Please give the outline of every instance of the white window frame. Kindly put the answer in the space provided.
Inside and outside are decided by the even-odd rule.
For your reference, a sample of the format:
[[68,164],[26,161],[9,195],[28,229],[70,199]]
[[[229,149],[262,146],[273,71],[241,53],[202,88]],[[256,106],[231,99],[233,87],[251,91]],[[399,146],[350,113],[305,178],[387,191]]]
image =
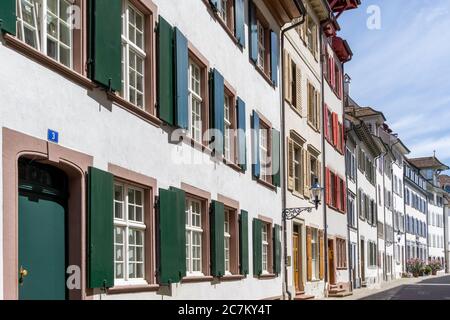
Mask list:
[[319,232],[317,229],[313,228],[311,230],[311,251],[312,271],[311,275],[313,281],[319,280],[320,272],[320,267],[319,262],[320,258],[319,253]]
[[[188,135],[195,141],[202,144],[202,110],[203,100],[201,95],[202,91],[202,68],[196,63],[191,59],[189,59],[188,82],[189,95],[188,99],[189,115],[189,131]],[[198,106],[199,110],[194,110],[194,101]],[[195,76],[198,75],[198,78]]]
[[225,275],[231,275],[231,234],[230,229],[231,225],[230,221],[231,215],[231,211],[227,209],[225,209],[224,224],[224,245],[225,253],[224,251],[225,263]]
[[233,162],[232,155],[232,147],[233,143],[232,132],[233,134],[232,127],[232,102],[233,98],[225,93],[224,102],[224,156],[227,161]]
[[[294,140],[293,139],[294,148],[294,152],[292,162],[293,160],[294,174],[294,191],[298,193],[303,193],[303,177],[304,173],[303,166],[303,158],[302,153],[303,147],[298,143]],[[298,155],[299,159],[296,158],[296,150],[298,150]],[[297,182],[298,184],[298,190],[297,187]]]
[[[203,219],[203,206],[202,201],[194,198],[186,198],[186,248],[187,252],[186,259],[186,270],[187,276],[204,276],[203,269],[203,242],[204,232],[202,224],[203,224],[202,217]],[[200,245],[195,247],[199,248],[199,257],[193,259],[193,254],[194,248],[193,241],[195,234],[198,234],[200,238]],[[193,271],[194,267],[194,260],[198,261],[200,268],[200,270]],[[192,212],[192,206],[194,203],[198,205],[199,212]],[[198,219],[198,224],[196,225],[193,224],[193,220]]]
[[[115,269],[114,270],[115,285],[124,285],[147,284],[145,270],[145,254],[146,246],[145,248],[146,232],[147,228],[145,222],[145,207],[144,190],[140,188],[122,183],[117,182],[113,185],[122,189],[122,201],[117,201],[114,197],[114,204],[122,204],[122,218],[116,217],[116,206],[114,206],[114,229],[119,228],[124,228],[124,240],[123,244],[117,243],[114,235],[114,246],[115,245],[122,245],[123,254],[124,258],[123,263],[123,271],[124,279],[117,279]],[[143,277],[137,278],[129,278],[130,251],[129,236],[129,230],[135,230],[143,233],[142,245],[132,245],[142,249],[142,262],[137,262],[142,264],[142,273]],[[141,209],[142,221],[129,220],[129,207],[131,206]],[[135,203],[131,204],[129,201],[129,191],[137,192],[141,192],[141,205]],[[123,261],[116,261],[116,249],[114,249],[114,267],[116,268],[115,264]],[[116,230],[113,231],[116,236]]]
[[262,21],[257,20],[258,43],[258,55],[257,64],[259,68],[263,71],[265,71],[266,63],[265,58],[266,60],[266,45],[265,47],[266,41],[266,29],[262,23],[260,22]]
[[264,223],[263,223],[261,231],[262,233],[262,274],[269,274],[269,230],[268,224]]
[[263,126],[260,129],[259,149],[260,153],[260,175],[263,180],[266,181],[270,174],[269,170],[270,168],[269,149],[270,151],[269,140],[269,131],[270,130]]
[[[121,96],[128,101],[137,107],[144,110],[146,106],[145,102],[146,90],[145,91],[146,83],[145,84],[146,59],[147,55],[145,49],[146,42],[145,41],[145,15],[128,1],[122,1],[122,32],[121,36],[122,46],[122,83]],[[131,24],[130,17],[131,12],[140,17],[142,24],[142,30],[140,30],[136,24]],[[136,42],[136,34],[142,34],[142,43],[140,48]],[[142,77],[142,90],[138,90],[138,77]],[[135,41],[130,40],[130,28],[133,28]],[[134,69],[130,63],[130,59],[133,54],[135,58]],[[137,70],[137,63],[138,59],[141,60],[141,70]],[[132,80],[130,76],[131,71],[134,73],[134,85],[132,85]],[[138,101],[138,95],[141,95],[142,99],[141,105]],[[134,91],[134,100],[131,96],[130,91]]]
[[[74,5],[74,1],[70,0],[57,0],[57,14],[50,12],[47,5],[48,1],[46,0],[26,0],[27,4],[32,5],[34,9],[32,13],[35,26],[33,26],[23,20],[23,15],[22,0],[17,0],[17,22],[18,38],[25,43],[25,27],[34,33],[34,41],[36,46],[31,46],[45,55],[70,69],[73,68],[73,30],[72,25],[65,20],[61,19],[60,14],[60,7],[61,1],[66,2],[69,9]],[[56,18],[57,26],[57,38],[54,37],[48,33],[48,24],[49,16],[53,16]],[[61,28],[61,24],[68,28],[69,44],[62,42],[60,34]],[[57,57],[55,58],[49,55],[47,43],[48,39],[55,43]],[[61,51],[60,47],[62,47],[69,50],[69,58],[68,65],[61,62]],[[67,17],[71,17],[69,13]]]

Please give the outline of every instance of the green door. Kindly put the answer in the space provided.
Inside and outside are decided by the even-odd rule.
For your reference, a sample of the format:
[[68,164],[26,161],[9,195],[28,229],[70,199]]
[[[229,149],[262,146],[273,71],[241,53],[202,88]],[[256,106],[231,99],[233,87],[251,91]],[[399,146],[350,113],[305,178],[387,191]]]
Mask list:
[[45,177],[39,181],[21,181],[19,195],[19,300],[64,300],[66,296],[66,243],[65,230],[66,210],[65,199],[50,191],[51,186],[47,184],[54,176],[51,171],[48,171],[43,167],[26,170],[34,173],[36,178]]

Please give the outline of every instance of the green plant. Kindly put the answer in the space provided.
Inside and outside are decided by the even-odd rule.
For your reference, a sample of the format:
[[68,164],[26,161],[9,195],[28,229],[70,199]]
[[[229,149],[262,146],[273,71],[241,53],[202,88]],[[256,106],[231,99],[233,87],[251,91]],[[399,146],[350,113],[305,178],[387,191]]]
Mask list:
[[412,274],[416,277],[420,276],[423,273],[425,265],[423,261],[419,259],[411,259],[407,261],[407,271]]
[[431,268],[432,272],[436,272],[442,270],[442,265],[440,261],[441,260],[436,259],[432,259],[429,263],[429,267]]
[[430,275],[432,273],[432,269],[428,264],[424,269],[424,275]]

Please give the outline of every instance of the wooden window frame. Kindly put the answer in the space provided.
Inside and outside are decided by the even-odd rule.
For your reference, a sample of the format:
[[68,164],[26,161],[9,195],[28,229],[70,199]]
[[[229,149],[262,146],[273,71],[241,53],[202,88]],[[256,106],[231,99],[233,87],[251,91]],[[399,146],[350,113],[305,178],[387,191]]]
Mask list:
[[[265,77],[269,83],[272,83],[272,80],[270,80],[271,72],[271,66],[270,68],[271,60],[271,49],[270,45],[271,41],[270,36],[270,30],[269,23],[260,10],[260,9],[255,7],[256,11],[256,23],[258,31],[257,30],[258,45],[258,49],[257,62],[255,63],[256,67]],[[260,64],[260,26],[264,32],[263,38],[264,40],[263,48],[264,50],[264,55],[262,58],[264,62],[263,68]]]
[[[242,169],[238,168],[237,161],[238,163],[238,150],[237,145],[238,147],[237,134],[237,112],[236,108],[237,104],[237,94],[235,89],[225,80],[224,83],[224,88],[225,100],[227,96],[230,102],[229,108],[230,116],[230,130],[231,130],[228,134],[229,139],[230,143],[230,156],[231,157],[227,158],[225,152],[223,156],[224,163],[229,165],[235,168],[239,171]],[[224,127],[224,135],[227,134],[225,125]],[[224,141],[224,148],[225,146],[225,139]]]
[[[268,246],[268,270],[261,270],[263,271],[260,277],[261,278],[267,277],[271,277],[275,276],[273,272],[274,272],[273,265],[273,254],[274,250],[273,245],[273,227],[274,223],[272,219],[270,218],[259,215],[258,218],[263,224],[267,226]],[[261,254],[261,259],[263,258],[263,254]],[[261,236],[261,241],[262,239],[262,234]],[[262,229],[261,227],[261,231],[262,233]],[[262,263],[261,266],[262,268]]]
[[[209,63],[207,59],[196,49],[192,43],[188,41],[188,77],[190,77],[190,71],[189,73],[191,62],[192,62],[200,68],[200,82],[200,96],[202,100],[201,105],[201,141],[196,141],[192,136],[191,131],[191,127],[192,115],[190,107],[191,104],[190,99],[190,93],[188,95],[188,119],[189,127],[186,133],[186,138],[194,147],[198,147],[202,149],[207,148],[209,144],[208,137],[205,136],[205,132],[209,130],[209,82]],[[190,79],[188,79],[188,92],[190,92],[189,84],[190,84]]]
[[220,194],[218,196],[218,200],[224,204],[225,210],[229,210],[230,220],[229,219],[230,228],[229,226],[230,232],[230,272],[225,275],[224,278],[226,280],[239,280],[240,273],[239,246],[239,236],[240,238],[239,229],[239,208],[240,206],[238,201],[234,200]]
[[337,255],[336,264],[337,270],[343,270],[347,269],[347,250],[346,239],[342,238],[336,238],[336,257]]
[[201,220],[203,233],[202,238],[202,248],[201,252],[202,256],[202,272],[198,274],[187,274],[182,280],[182,282],[193,282],[212,281],[213,277],[211,276],[210,263],[210,229],[209,210],[211,202],[211,194],[208,192],[184,183],[181,183],[181,189],[185,191],[186,197],[186,201],[189,199],[193,199],[201,203],[202,215]]
[[113,294],[137,292],[155,291],[159,289],[159,285],[157,283],[155,271],[156,267],[156,254],[155,221],[154,196],[157,189],[157,180],[152,178],[109,163],[108,166],[108,171],[113,174],[115,183],[125,184],[143,190],[143,197],[144,209],[143,213],[145,218],[144,221],[146,227],[144,243],[144,272],[145,282],[139,284],[125,283],[125,285],[116,285],[112,288],[108,289],[107,294]]
[[[260,167],[261,165],[260,176],[258,181],[266,185],[271,188],[276,188],[273,186],[272,167],[272,126],[271,122],[260,113],[258,111],[258,115],[260,120],[259,124],[260,128],[260,137],[259,141],[258,152],[260,152]],[[267,171],[268,175],[263,176],[263,172],[262,168],[263,166],[261,156],[261,130],[266,130],[267,134],[267,159],[270,163],[269,167],[265,168]]]
[[[304,190],[304,167],[305,165],[302,151],[305,150],[306,141],[297,134],[295,133],[291,133],[290,138],[293,144],[293,156],[292,161],[295,162],[291,165],[293,165],[294,182],[293,191],[294,194],[303,198]],[[296,148],[300,152],[299,156],[300,158],[298,162],[299,170],[299,176],[296,176],[295,159],[295,152]],[[297,190],[295,186],[295,181],[297,178],[299,181],[299,189]]]
[[[118,186],[122,188],[123,206],[123,212],[122,210],[123,219],[119,219],[114,216],[114,228],[119,227],[124,228],[124,241],[123,246],[124,252],[123,263],[125,267],[123,270],[124,278],[122,279],[115,279],[114,286],[139,285],[144,285],[148,284],[146,280],[146,270],[149,270],[146,266],[146,244],[148,237],[147,233],[148,229],[146,223],[147,220],[145,210],[146,206],[145,195],[145,190],[139,186],[138,186],[117,180],[113,183],[115,188]],[[143,263],[142,261],[143,269],[143,277],[128,279],[128,269],[130,262],[128,254],[129,248],[130,246],[128,242],[128,233],[129,229],[138,230],[144,234],[142,247],[143,255]],[[143,221],[141,222],[134,220],[130,220],[128,216],[128,211],[130,205],[128,195],[129,190],[137,191],[141,193],[142,206],[141,204]],[[115,198],[113,203],[116,203]]]

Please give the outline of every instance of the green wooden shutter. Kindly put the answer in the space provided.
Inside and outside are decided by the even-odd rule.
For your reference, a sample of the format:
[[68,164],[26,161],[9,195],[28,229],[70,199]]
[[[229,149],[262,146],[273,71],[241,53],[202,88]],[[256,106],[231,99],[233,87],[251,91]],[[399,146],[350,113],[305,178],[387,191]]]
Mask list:
[[176,93],[176,97],[175,106],[176,110],[175,115],[175,122],[178,127],[183,129],[188,130],[189,126],[188,105],[188,43],[186,37],[175,27],[175,55]]
[[105,287],[109,288],[114,286],[114,255],[113,210],[114,212],[113,203],[113,175],[95,168],[90,167],[88,171],[88,238],[89,242],[88,257],[88,282],[89,288],[101,288]]
[[159,118],[168,124],[173,126],[175,123],[174,106],[174,98],[175,94],[174,83],[174,57],[173,53],[174,49],[174,32],[173,28],[164,18],[160,16],[158,25],[157,40],[158,45],[157,50],[158,98],[158,110]]
[[274,255],[273,253],[274,262],[273,266],[274,272],[277,276],[281,274],[281,226],[277,225],[275,225],[273,229],[273,249]]
[[247,161],[246,126],[246,104],[242,99],[238,97],[237,100],[237,125],[238,131],[237,135],[238,145],[238,163],[244,173],[247,169]]
[[257,63],[258,55],[258,32],[256,16],[256,7],[253,1],[254,0],[249,0],[249,30],[250,36],[249,34],[250,42],[250,56],[251,60],[255,63]]
[[262,273],[262,223],[259,219],[254,219],[253,222],[253,275],[256,276],[260,276]]
[[185,192],[179,189],[173,188],[169,190],[159,189],[159,207],[158,216],[159,232],[158,236],[159,244],[159,260],[158,273],[159,283],[163,285],[167,285],[180,282],[182,278],[186,275],[186,229],[185,202]]
[[0,3],[0,27],[1,31],[8,33],[9,33],[15,36],[16,34],[16,21],[17,17],[16,12],[16,0],[1,0]]
[[211,208],[211,227],[210,231],[211,233],[211,271],[213,276],[220,277],[224,276],[225,272],[224,241],[224,204],[220,202],[216,201],[212,201]]
[[270,56],[271,62],[271,79],[274,85],[277,86],[278,84],[278,70],[279,52],[279,48],[278,37],[277,33],[271,31],[270,40],[271,38],[270,46],[271,44],[271,58]]
[[214,138],[214,150],[216,155],[222,155],[224,151],[224,98],[224,78],[217,69],[211,70],[210,79],[211,83],[210,87],[211,91],[211,128],[217,131],[213,134]]
[[248,211],[241,210],[240,218],[239,223],[239,247],[240,269],[240,274],[246,276],[249,272],[248,250],[249,252],[248,243]]
[[272,182],[274,186],[280,187],[281,185],[281,164],[280,157],[281,153],[280,144],[280,132],[274,129],[272,129]]
[[243,49],[245,46],[245,0],[235,0],[235,36],[237,39],[239,44]]
[[258,113],[255,111],[253,111],[252,122],[252,133],[253,137],[252,140],[252,162],[253,176],[258,179],[260,178],[261,167],[260,158],[260,119]]
[[121,91],[122,72],[121,61],[122,50],[121,37],[121,30],[122,0],[89,0],[89,75],[91,79],[112,91]]

